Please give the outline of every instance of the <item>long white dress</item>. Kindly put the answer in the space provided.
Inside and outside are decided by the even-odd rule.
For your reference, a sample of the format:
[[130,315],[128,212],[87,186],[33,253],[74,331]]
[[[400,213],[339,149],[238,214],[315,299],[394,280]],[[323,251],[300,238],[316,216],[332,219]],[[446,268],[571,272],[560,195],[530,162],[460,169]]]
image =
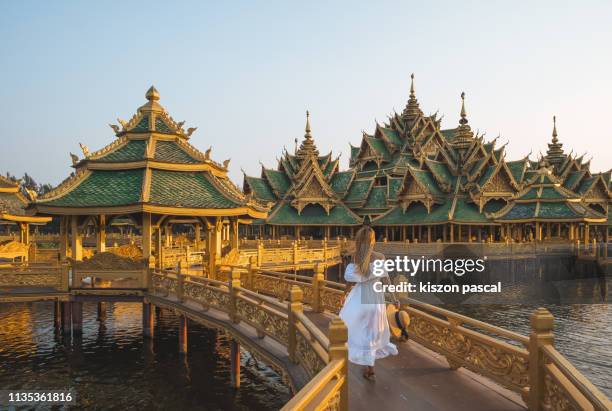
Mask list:
[[[347,266],[344,276],[346,281],[356,283],[348,295],[340,312],[340,316],[348,328],[348,339],[349,361],[360,365],[373,366],[376,359],[398,354],[396,346],[390,342],[390,333],[383,293],[374,292],[373,286],[375,282],[382,281],[382,277],[373,276],[373,264],[370,263],[368,275],[362,275],[357,265],[352,263]],[[384,276],[389,276],[385,271]]]

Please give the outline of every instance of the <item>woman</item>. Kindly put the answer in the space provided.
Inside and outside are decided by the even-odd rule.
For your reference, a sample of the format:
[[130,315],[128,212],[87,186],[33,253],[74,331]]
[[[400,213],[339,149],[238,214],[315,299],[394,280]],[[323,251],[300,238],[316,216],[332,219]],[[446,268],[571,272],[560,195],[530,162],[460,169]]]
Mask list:
[[345,272],[345,279],[348,283],[347,288],[348,294],[339,315],[348,328],[348,339],[349,361],[365,366],[363,376],[372,381],[375,377],[374,366],[375,360],[399,353],[396,346],[390,342],[390,334],[389,325],[387,320],[384,293],[375,292],[373,288],[374,283],[388,277],[386,272],[381,276],[374,276],[373,271],[373,261],[384,259],[382,254],[374,252],[375,236],[374,230],[368,226],[364,226],[357,233],[355,238],[356,244],[353,262],[348,265]]

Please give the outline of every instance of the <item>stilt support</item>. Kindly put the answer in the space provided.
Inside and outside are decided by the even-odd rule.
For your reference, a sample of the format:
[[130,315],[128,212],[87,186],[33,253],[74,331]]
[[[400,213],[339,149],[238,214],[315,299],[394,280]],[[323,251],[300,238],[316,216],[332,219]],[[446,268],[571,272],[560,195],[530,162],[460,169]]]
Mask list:
[[143,303],[143,333],[146,338],[154,338],[154,308],[152,304],[148,303]]
[[231,340],[230,345],[231,369],[231,383],[234,388],[240,388],[240,344],[235,340]]
[[188,336],[187,317],[181,314],[179,324],[179,352],[182,354],[187,354],[188,348]]
[[62,302],[62,330],[63,334],[67,335],[71,334],[72,317],[71,302]]
[[82,333],[83,323],[83,302],[76,302],[72,301],[72,326],[74,334],[78,334]]
[[98,302],[97,307],[97,320],[100,321],[104,321],[106,320],[106,316],[107,304],[106,302]]

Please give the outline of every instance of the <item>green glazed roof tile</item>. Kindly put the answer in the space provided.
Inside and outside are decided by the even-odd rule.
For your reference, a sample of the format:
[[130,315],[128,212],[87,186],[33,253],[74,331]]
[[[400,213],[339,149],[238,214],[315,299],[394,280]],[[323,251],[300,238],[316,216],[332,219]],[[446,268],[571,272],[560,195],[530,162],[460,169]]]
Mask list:
[[313,204],[306,205],[299,215],[297,210],[287,203],[281,202],[271,213],[267,221],[269,224],[282,225],[359,225],[361,222],[347,207],[342,204],[337,205],[331,209],[329,215],[326,212],[321,206]]
[[285,173],[281,171],[265,169],[264,174],[268,182],[272,189],[283,195],[285,194],[291,185],[291,182],[289,178]]
[[122,162],[139,161],[145,159],[146,141],[144,140],[129,140],[126,144],[119,148],[94,161],[103,162]]
[[259,178],[246,176],[245,178],[249,186],[252,190],[256,198],[265,201],[275,201],[276,197],[268,184],[265,179]]
[[513,177],[517,183],[523,181],[525,165],[526,160],[519,160],[521,161],[517,161],[505,162],[508,167]]
[[235,208],[242,205],[228,198],[217,189],[210,180],[210,178],[207,173],[197,172],[187,172],[156,170],[152,170],[150,195],[149,202],[154,204],[177,207],[200,208],[209,208],[213,209],[224,208]]
[[390,142],[396,145],[400,146],[404,143],[403,142],[397,131],[389,128],[381,127],[383,134],[387,137]]
[[48,201],[41,201],[42,204],[47,205],[69,207],[95,207],[108,206],[131,205],[139,202],[141,193],[144,170],[141,169],[137,170],[113,171],[106,171],[98,170],[94,171],[76,187],[61,197]]
[[155,121],[155,130],[160,133],[170,134],[174,133],[173,132],[168,126],[160,117],[156,116]]
[[400,189],[402,184],[403,179],[401,178],[388,178],[388,199],[392,200],[396,200]]
[[349,171],[340,172],[336,172],[332,177],[330,181],[330,185],[333,190],[337,193],[345,193],[348,189],[352,178],[355,172],[349,170]]
[[387,186],[376,186],[371,189],[366,204],[361,208],[368,209],[385,209],[387,206],[386,196]]
[[353,181],[345,198],[345,201],[361,201],[365,200],[369,192],[371,186],[373,185],[374,181],[373,179],[369,179],[365,180],[353,180]]
[[501,216],[498,220],[505,221],[518,220],[522,220],[526,219],[535,218],[536,204],[535,202],[531,203],[515,203],[505,215]]
[[172,141],[166,141],[158,140],[155,144],[155,152],[154,159],[158,161],[174,163],[186,164],[195,164],[200,162],[191,156],[180,147],[176,142]]
[[132,132],[145,132],[149,131],[149,117],[150,116],[146,115],[141,118],[141,119],[138,124],[133,127],[133,128],[128,131]]

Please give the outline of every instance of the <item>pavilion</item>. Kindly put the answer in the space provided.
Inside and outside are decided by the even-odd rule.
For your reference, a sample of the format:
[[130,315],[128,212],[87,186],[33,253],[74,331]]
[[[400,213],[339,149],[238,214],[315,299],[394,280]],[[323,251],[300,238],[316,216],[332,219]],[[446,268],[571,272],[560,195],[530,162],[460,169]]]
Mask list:
[[167,239],[171,237],[171,224],[194,224],[196,247],[200,247],[201,227],[207,231],[206,250],[209,272],[213,272],[217,260],[221,255],[222,240],[227,239],[232,248],[238,248],[238,224],[267,217],[267,208],[246,196],[227,177],[229,159],[221,164],[210,159],[210,149],[203,153],[187,142],[196,128],[183,129],[184,122],[176,122],[159,103],[160,95],[152,86],[146,93],[147,101],[129,121],[118,120],[121,125],[111,125],[117,139],[100,150],[90,153],[86,146],[81,145],[84,159],[71,154],[75,172],[55,189],[35,201],[29,209],[32,214],[60,217],[60,257],[66,259],[69,248],[71,257],[78,262],[83,259],[82,237],[86,227],[93,225],[96,230],[96,253],[106,252],[106,228],[116,218],[134,220],[142,235],[142,257],[147,260],[154,256],[157,267],[163,266],[163,250]]
[[0,242],[0,258],[5,258],[12,259],[20,257],[27,261],[30,242],[30,224],[45,224],[52,219],[48,217],[38,216],[30,216],[26,215],[26,208],[31,198],[35,198],[35,193],[27,191],[25,195],[22,191],[19,182],[12,181],[0,175],[0,224],[7,227],[14,226],[18,226],[20,235],[18,242],[12,240]]

